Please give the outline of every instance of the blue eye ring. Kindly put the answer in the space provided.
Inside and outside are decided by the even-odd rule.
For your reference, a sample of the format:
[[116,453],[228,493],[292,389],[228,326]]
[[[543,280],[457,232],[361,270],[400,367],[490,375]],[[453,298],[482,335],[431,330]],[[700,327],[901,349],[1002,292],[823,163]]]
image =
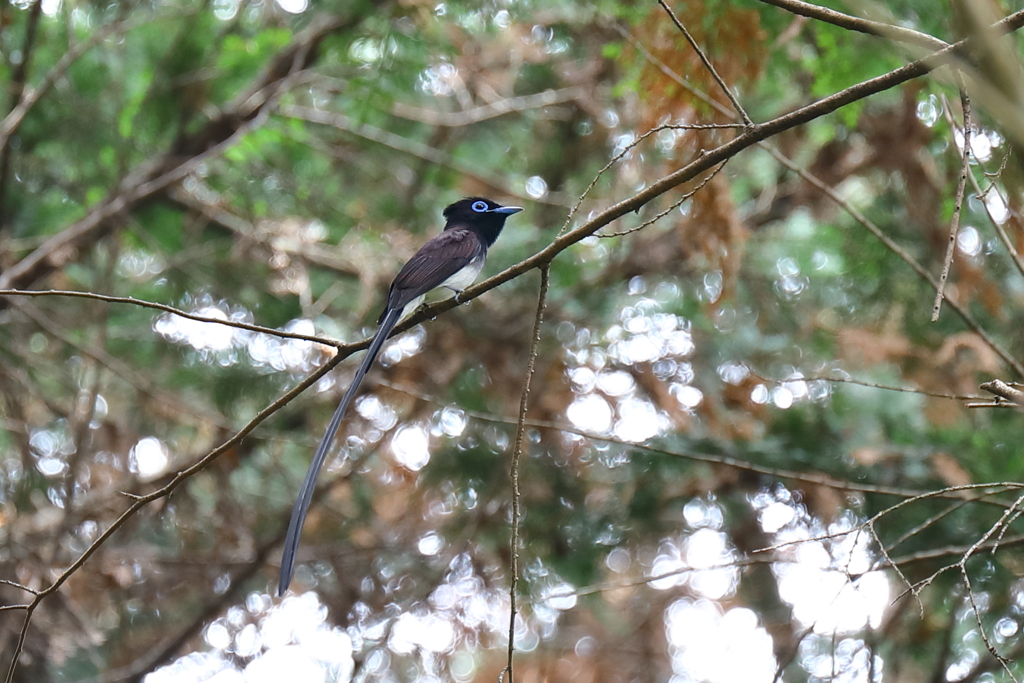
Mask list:
[[481,201],[476,201],[471,205],[471,209],[475,212],[481,213],[489,210],[487,202]]

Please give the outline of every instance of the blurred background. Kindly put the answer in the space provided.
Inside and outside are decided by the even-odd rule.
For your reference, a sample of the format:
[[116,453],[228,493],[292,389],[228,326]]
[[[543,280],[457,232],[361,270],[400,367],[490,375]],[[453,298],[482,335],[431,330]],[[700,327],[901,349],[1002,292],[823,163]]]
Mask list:
[[[750,148],[563,251],[553,262],[520,467],[521,509],[515,679],[523,681],[751,682],[1003,681],[1021,673],[1024,533],[1018,518],[1024,425],[1017,410],[966,407],[984,380],[1017,380],[1024,357],[1022,174],[996,110],[974,102],[969,174],[947,294],[938,322],[930,322],[935,290],[908,261],[937,277],[942,268],[965,145],[960,97],[947,69],[853,103]],[[738,134],[734,109],[664,8],[654,3],[559,0],[316,2],[293,0],[132,1],[14,0],[0,12],[0,288],[78,290],[159,303],[200,317],[355,343],[371,333],[392,276],[441,225],[444,205],[469,194],[523,206],[491,251],[484,277],[500,271]],[[256,429],[100,539],[135,499],[169,485],[334,355],[334,347],[134,305],[62,296],[0,298],[0,666],[16,681],[497,681],[506,662],[509,626],[512,444],[541,278],[534,269],[390,341],[344,426],[308,516],[291,593],[274,597],[281,542],[300,480],[359,355],[265,418]],[[923,48],[838,27],[755,0],[679,0],[670,4],[754,121],[766,121],[914,60]],[[835,4],[836,8],[955,41],[966,31],[962,11],[923,0]],[[1019,38],[1000,39],[1015,63]]]

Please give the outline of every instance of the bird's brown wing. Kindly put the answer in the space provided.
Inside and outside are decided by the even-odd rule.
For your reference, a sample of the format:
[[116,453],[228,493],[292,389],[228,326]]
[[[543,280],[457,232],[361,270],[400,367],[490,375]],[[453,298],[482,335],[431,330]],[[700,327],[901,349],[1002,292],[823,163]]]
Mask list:
[[454,228],[446,230],[426,243],[404,266],[393,281],[389,292],[387,309],[402,308],[411,301],[439,286],[475,259],[484,256],[485,249],[479,238],[472,231],[465,229]]

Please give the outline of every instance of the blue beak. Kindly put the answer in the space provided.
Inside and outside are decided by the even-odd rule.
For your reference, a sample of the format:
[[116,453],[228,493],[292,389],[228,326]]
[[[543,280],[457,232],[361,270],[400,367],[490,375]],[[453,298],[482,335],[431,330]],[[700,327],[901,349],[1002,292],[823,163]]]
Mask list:
[[519,212],[523,210],[523,207],[509,206],[499,207],[491,210],[491,212],[506,215],[511,215]]

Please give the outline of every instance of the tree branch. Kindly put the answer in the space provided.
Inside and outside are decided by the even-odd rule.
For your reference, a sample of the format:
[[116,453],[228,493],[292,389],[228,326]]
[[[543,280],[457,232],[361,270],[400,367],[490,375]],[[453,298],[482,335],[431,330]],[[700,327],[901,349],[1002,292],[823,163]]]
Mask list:
[[556,90],[552,89],[535,94],[504,99],[485,105],[456,112],[440,112],[396,102],[392,107],[392,114],[407,119],[435,126],[448,127],[463,127],[507,114],[576,101],[586,94],[586,90],[579,85]]
[[[956,246],[965,191],[968,177],[971,173],[970,169],[972,120],[970,99],[963,85],[959,91],[964,123],[963,128],[963,146],[961,168],[956,190],[954,207],[943,265],[936,292],[931,319],[933,323],[938,321],[941,305],[945,295],[945,288],[952,264]],[[958,80],[962,80],[962,76],[958,75]],[[955,127],[951,127],[951,131],[955,131]]]
[[514,683],[513,655],[514,651],[517,591],[518,586],[519,554],[520,493],[519,482],[519,466],[525,439],[526,419],[531,382],[534,373],[549,285],[549,267],[546,265],[541,268],[541,282],[530,345],[527,366],[523,382],[510,473],[512,492],[512,528],[510,542],[510,610],[508,640],[507,664],[499,679],[503,679],[503,674],[507,670],[509,683]]
[[876,36],[932,50],[941,49],[947,46],[945,42],[930,35],[911,29],[882,22],[863,19],[799,0],[759,0],[763,3],[784,9],[794,14],[818,20],[845,29]]
[[131,297],[112,296],[83,291],[65,290],[24,290],[8,289],[0,291],[0,297],[64,297],[90,299],[110,303],[127,304],[161,311],[194,321],[225,326],[282,338],[298,340],[338,347],[345,347],[335,341],[320,337],[289,332],[253,324],[204,316],[189,312],[167,305]]
[[694,50],[705,67],[727,97],[738,114],[747,126],[752,126],[753,122],[748,115],[734,94],[714,67],[699,45],[676,15],[664,0],[657,0]]

